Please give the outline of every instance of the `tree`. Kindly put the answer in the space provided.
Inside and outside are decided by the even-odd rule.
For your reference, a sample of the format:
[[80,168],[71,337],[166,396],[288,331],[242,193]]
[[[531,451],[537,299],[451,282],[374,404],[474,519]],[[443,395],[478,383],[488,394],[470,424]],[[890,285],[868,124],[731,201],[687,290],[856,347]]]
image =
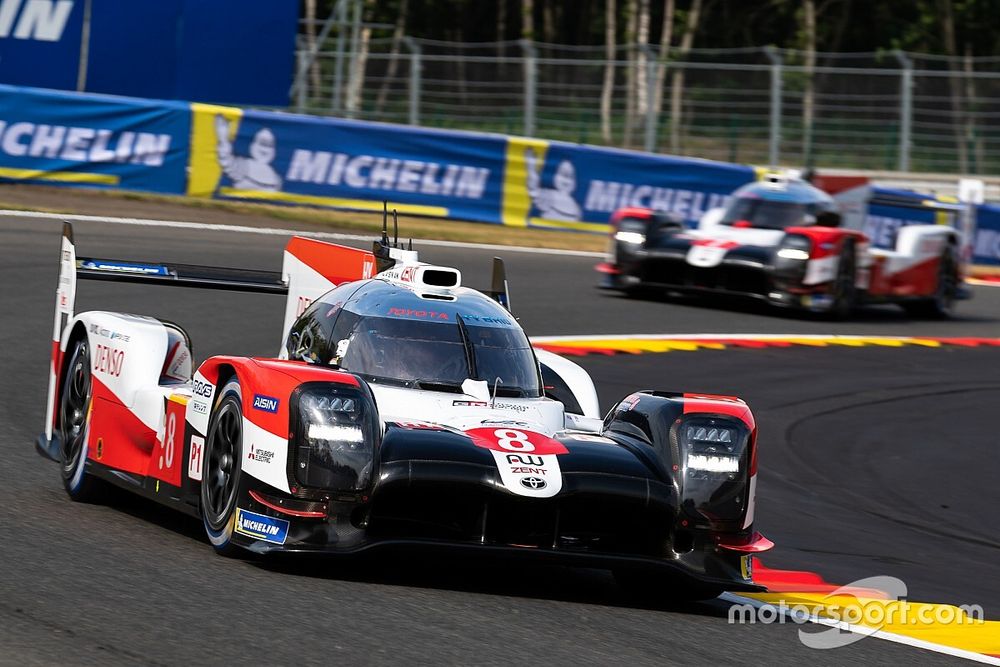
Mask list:
[[962,94],[960,78],[956,62],[957,50],[955,32],[955,24],[952,0],[938,0],[938,4],[946,53],[953,58],[948,61],[949,75],[950,102],[952,113],[952,125],[955,137],[959,163],[959,172],[968,174],[968,147],[966,143],[966,135],[969,131],[963,132],[963,125],[967,124],[962,107]]
[[611,104],[614,87],[616,50],[616,17],[617,11],[616,0],[605,0],[605,63],[600,106],[601,118],[601,130],[602,138],[605,144],[612,144],[611,113]]
[[[685,82],[685,73],[683,69],[675,69],[672,76],[671,87],[670,136],[671,152],[676,154],[680,152],[681,104]],[[682,59],[687,56],[693,45],[694,38],[698,28],[702,5],[702,0],[693,0],[685,21],[685,27],[680,44],[679,55]]]
[[627,148],[631,145],[635,114],[636,91],[635,46],[638,27],[638,0],[626,0],[625,34],[624,45],[627,50],[626,80],[625,91],[625,114],[622,144]]
[[805,72],[805,85],[802,111],[803,143],[802,152],[805,166],[809,167],[813,166],[813,152],[812,147],[815,99],[814,80],[814,70],[816,62],[816,9],[814,0],[804,0],[803,5],[804,64]]
[[[316,0],[305,0],[306,36],[306,44],[308,53],[315,53],[316,49]],[[317,96],[321,95],[320,90],[321,81],[319,64],[317,60],[313,59],[309,69],[309,77],[312,96]]]
[[664,0],[664,7],[659,50],[659,66],[657,70],[653,96],[654,112],[658,117],[662,108],[663,90],[672,41],[673,27],[675,15],[675,0]]
[[352,46],[353,56],[349,73],[345,107],[348,117],[355,117],[361,109],[362,101],[361,94],[364,87],[365,73],[369,51],[371,28],[366,25],[371,20],[370,16],[375,0],[354,0],[357,4],[353,7],[354,15],[352,30]]
[[534,40],[534,7],[533,0],[522,0],[522,26],[521,35],[522,39],[530,40]]
[[397,73],[400,45],[405,34],[405,30],[408,6],[408,0],[400,0],[399,8],[394,28],[389,60],[386,69],[385,76],[379,90],[375,105],[376,113],[381,114],[390,87]]

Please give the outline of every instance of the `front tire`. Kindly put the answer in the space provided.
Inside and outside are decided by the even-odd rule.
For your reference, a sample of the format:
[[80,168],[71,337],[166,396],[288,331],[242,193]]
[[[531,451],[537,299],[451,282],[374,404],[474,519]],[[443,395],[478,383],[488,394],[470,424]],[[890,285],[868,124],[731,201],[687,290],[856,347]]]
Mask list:
[[221,391],[209,426],[203,468],[200,498],[201,511],[204,527],[209,540],[216,552],[225,556],[235,556],[242,553],[242,549],[232,543],[235,525],[241,473],[243,421],[241,392],[239,382],[233,378]]
[[60,459],[63,486],[71,499],[80,502],[97,502],[104,491],[101,482],[86,471],[88,448],[89,422],[93,391],[92,369],[87,338],[75,340],[72,346],[62,385],[59,407]]

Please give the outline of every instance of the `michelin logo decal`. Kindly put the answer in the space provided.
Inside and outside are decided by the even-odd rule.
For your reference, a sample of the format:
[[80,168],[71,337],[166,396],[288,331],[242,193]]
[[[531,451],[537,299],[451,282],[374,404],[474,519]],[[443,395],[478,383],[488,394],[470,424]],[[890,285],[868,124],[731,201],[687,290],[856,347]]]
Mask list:
[[116,132],[110,129],[40,124],[25,121],[13,122],[0,120],[0,152],[13,157],[48,158],[80,163],[127,163],[158,167],[163,165],[164,159],[170,148],[171,138],[170,134],[158,134],[143,132]]
[[277,544],[284,544],[287,537],[289,522],[282,519],[274,518],[237,508],[235,532],[257,539]]
[[276,142],[273,132],[267,128],[260,129],[254,136],[249,148],[250,156],[237,156],[233,154],[233,146],[229,138],[231,130],[229,122],[219,114],[215,120],[215,125],[217,144],[217,159],[222,170],[232,181],[234,189],[280,191],[282,186],[282,179],[271,166],[276,154]]
[[490,176],[489,168],[368,155],[357,155],[299,148],[293,150],[286,174],[283,178],[272,165],[278,152],[277,140],[273,131],[265,127],[255,132],[249,148],[249,155],[235,155],[232,139],[233,125],[219,114],[215,119],[216,157],[221,170],[231,180],[233,189],[272,192],[282,191],[285,183],[303,183],[473,199],[482,199]]
[[728,195],[676,188],[667,188],[648,185],[592,179],[586,182],[586,191],[582,206],[576,198],[577,180],[576,169],[571,161],[566,159],[559,161],[552,179],[552,187],[542,187],[542,174],[544,170],[544,161],[540,164],[535,151],[529,147],[524,150],[524,160],[526,168],[526,187],[536,216],[546,220],[575,222],[583,220],[589,212],[591,219],[599,219],[621,208],[638,207],[673,213],[688,221],[698,221],[709,209],[726,206]]

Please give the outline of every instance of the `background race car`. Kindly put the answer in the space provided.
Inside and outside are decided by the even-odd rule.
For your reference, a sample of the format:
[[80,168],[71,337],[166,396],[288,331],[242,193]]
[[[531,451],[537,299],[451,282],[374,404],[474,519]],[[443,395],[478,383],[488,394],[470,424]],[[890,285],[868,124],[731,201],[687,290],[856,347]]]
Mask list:
[[[635,294],[657,289],[685,292],[712,292],[760,298],[773,304],[841,317],[848,316],[856,306],[868,303],[897,303],[913,315],[940,318],[951,316],[956,300],[969,297],[963,285],[966,254],[957,224],[910,225],[897,230],[891,249],[875,248],[860,226],[844,227],[839,202],[807,181],[771,174],[762,181],[749,184],[735,191],[727,208],[708,211],[695,230],[688,230],[673,215],[640,208],[622,208],[613,215],[608,260],[596,267],[604,276],[599,286]],[[917,202],[902,200],[890,202],[893,206],[932,207],[945,214],[945,221],[955,224],[962,207],[933,201]]]

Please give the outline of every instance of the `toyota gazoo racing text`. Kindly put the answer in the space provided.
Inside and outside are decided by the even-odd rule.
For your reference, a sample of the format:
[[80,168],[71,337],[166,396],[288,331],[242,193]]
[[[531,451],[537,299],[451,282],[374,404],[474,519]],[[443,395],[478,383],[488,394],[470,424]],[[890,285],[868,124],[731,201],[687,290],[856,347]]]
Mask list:
[[[199,518],[212,545],[219,553],[314,552],[346,555],[394,545],[466,549],[613,569],[622,585],[637,592],[706,597],[724,590],[762,590],[752,582],[751,557],[772,544],[753,529],[758,434],[750,408],[739,398],[645,390],[626,396],[601,419],[594,384],[584,369],[557,355],[534,349],[509,310],[503,262],[495,259],[492,290],[481,292],[462,286],[458,270],[418,262],[417,253],[382,239],[371,252],[294,236],[286,246],[282,273],[77,258],[70,226],[64,228],[45,431],[36,444],[40,453],[60,463],[64,487],[73,500],[91,500],[109,482]],[[77,279],[82,278],[287,294],[283,342],[278,358],[215,356],[195,365],[187,333],[177,324],[143,316],[97,311],[74,314]]]
[[[831,196],[806,181],[771,174],[762,181],[745,185],[733,193],[728,207],[707,212],[695,230],[689,230],[672,215],[639,208],[622,208],[613,214],[608,260],[596,267],[603,275],[600,287],[642,294],[654,289],[682,292],[710,292],[755,297],[771,303],[839,317],[847,316],[855,306],[866,303],[897,303],[915,316],[946,317],[952,313],[955,301],[969,295],[963,284],[964,266],[961,234],[953,225],[910,225],[898,229],[893,249],[873,248],[867,235],[860,229],[844,228],[838,205]],[[936,206],[954,218],[959,207],[924,201],[920,206]],[[891,205],[915,207],[912,203],[893,201]]]

